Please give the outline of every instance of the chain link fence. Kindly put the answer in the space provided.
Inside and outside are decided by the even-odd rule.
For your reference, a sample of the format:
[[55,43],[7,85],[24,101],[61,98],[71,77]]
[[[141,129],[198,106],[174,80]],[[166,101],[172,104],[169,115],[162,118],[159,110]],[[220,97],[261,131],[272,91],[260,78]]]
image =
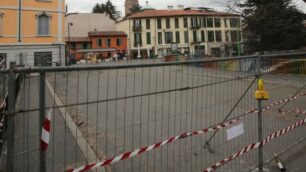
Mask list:
[[[103,161],[106,163],[115,162],[93,170],[118,172],[123,171],[129,172],[140,171],[202,171],[246,146],[259,141],[258,134],[258,115],[250,110],[258,109],[258,102],[253,95],[257,88],[257,79],[264,78],[266,90],[270,92],[270,99],[263,102],[262,106],[266,107],[272,103],[294,96],[300,95],[306,92],[306,53],[296,53],[294,54],[262,55],[177,62],[165,62],[143,63],[143,61],[134,61],[129,64],[92,65],[84,66],[33,68],[12,68],[1,72],[8,84],[0,84],[9,89],[7,108],[2,111],[6,117],[7,129],[5,133],[5,138],[7,154],[5,165],[7,171],[64,171]],[[304,95],[298,98],[272,107],[262,113],[262,133],[263,137],[288,126],[306,117],[293,111],[297,109],[303,110],[306,99]],[[263,160],[268,163],[275,152],[280,154],[305,139],[305,127],[303,126],[284,136],[277,138],[263,147]],[[258,151],[254,150],[221,167],[216,171],[241,171],[252,170],[258,166],[259,158]],[[43,121],[52,108],[50,124],[48,149],[44,151],[40,149]],[[233,126],[243,126],[243,134],[233,139],[228,139],[228,130]],[[239,119],[229,126],[223,123]],[[137,149],[139,156],[132,157]],[[22,79],[14,80],[18,74]],[[291,109],[291,113],[282,113]],[[197,131],[206,131],[198,135]],[[171,138],[177,136],[177,140]]]

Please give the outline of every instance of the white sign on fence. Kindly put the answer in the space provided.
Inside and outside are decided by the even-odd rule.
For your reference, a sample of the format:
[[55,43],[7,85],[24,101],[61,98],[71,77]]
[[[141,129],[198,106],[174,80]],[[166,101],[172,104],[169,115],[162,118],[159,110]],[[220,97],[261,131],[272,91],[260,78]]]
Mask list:
[[243,134],[244,134],[244,124],[242,123],[240,124],[235,126],[227,130],[227,140],[229,141]]

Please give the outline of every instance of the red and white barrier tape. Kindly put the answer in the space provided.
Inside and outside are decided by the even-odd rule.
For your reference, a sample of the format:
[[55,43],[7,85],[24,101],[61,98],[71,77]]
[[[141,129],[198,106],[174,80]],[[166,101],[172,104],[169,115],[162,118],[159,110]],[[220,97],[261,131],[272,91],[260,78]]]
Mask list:
[[[179,139],[181,139],[201,134],[207,133],[207,132],[219,130],[235,123],[239,121],[240,121],[240,117],[236,118],[231,120],[232,121],[227,122],[217,125],[214,127],[204,129],[201,131],[197,131],[188,133],[184,133],[178,136],[170,138],[169,139],[162,142],[157,143],[153,145],[145,147],[135,150],[132,152],[127,152],[120,155],[104,161],[99,163],[95,163],[90,165],[83,166],[75,169],[67,170],[67,172],[81,172],[97,168],[103,166],[107,166],[116,162],[132,158],[133,157],[158,148],[171,143]],[[301,97],[306,96],[306,93],[302,93],[302,94],[282,100],[277,101],[263,108],[262,111],[266,111],[277,105],[298,99]],[[248,114],[259,113],[259,109],[257,109],[246,112],[243,116],[248,115]],[[255,146],[249,146],[251,147],[247,149],[250,149]]]
[[263,146],[270,142],[270,141],[291,131],[305,124],[306,123],[306,119],[299,121],[292,125],[282,130],[280,130],[272,134],[263,140],[264,141],[260,143],[260,142],[252,144],[249,145],[244,148],[236,153],[230,156],[215,164],[203,171],[204,172],[211,172],[226,164],[228,162],[235,159],[236,158],[241,156],[246,153],[252,151],[250,150],[256,149],[261,146]]
[[202,134],[213,131],[219,130],[226,127],[231,125],[240,121],[240,118],[237,118],[230,121],[214,126],[215,127],[206,128],[200,131],[196,131],[182,134],[174,137],[172,137],[164,141],[148,146],[135,150],[132,152],[127,152],[120,155],[104,161],[102,162],[96,163],[89,165],[83,166],[75,169],[67,170],[67,172],[81,172],[94,169],[99,167],[106,166],[107,166],[116,162],[132,158],[133,157],[153,150],[176,141],[180,139],[182,139],[193,136]]
[[52,110],[52,108],[51,108],[46,117],[42,127],[41,140],[41,149],[44,151],[46,151],[48,148],[50,137],[51,120]]
[[[263,110],[263,112],[271,109],[272,107],[285,103],[295,100],[296,100],[302,97],[306,96],[306,93],[302,93],[302,94],[292,97],[281,100],[279,100],[270,104],[270,105],[263,107],[262,112]],[[259,110],[257,109],[253,109],[255,110],[251,110],[245,113],[244,115],[246,115],[254,113],[259,113]]]
[[306,115],[306,110],[302,110],[298,108],[294,110],[280,110],[280,113],[283,115],[285,115],[289,113],[293,113]]

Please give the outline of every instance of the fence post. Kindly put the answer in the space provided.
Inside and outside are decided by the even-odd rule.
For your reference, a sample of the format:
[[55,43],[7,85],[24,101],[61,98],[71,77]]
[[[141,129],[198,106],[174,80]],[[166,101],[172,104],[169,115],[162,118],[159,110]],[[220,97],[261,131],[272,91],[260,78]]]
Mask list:
[[[262,101],[261,99],[257,99],[258,101],[258,111],[259,109],[258,118],[258,142],[260,142],[260,144],[263,140],[262,123]],[[263,172],[263,146],[261,145],[258,149],[258,162],[259,160],[258,166],[259,172]],[[261,57],[259,54],[257,61],[257,80],[259,81],[261,78]]]
[[[39,127],[40,135],[39,135],[41,138],[42,131],[42,127],[44,122],[45,116],[45,72],[41,72],[40,75],[39,99],[39,125],[40,123]],[[40,172],[45,172],[46,170],[46,152],[40,148]]]
[[[262,142],[263,141],[262,126],[262,100],[258,100],[258,107],[259,111],[258,116],[258,142]],[[263,172],[263,146],[261,145],[258,150],[259,166],[259,172]]]
[[9,74],[8,97],[8,107],[7,126],[7,159],[6,166],[7,172],[13,172],[14,168],[14,127],[15,101],[16,89],[15,91],[16,85],[14,69],[16,68],[16,63],[14,62],[10,62],[10,66],[9,70],[10,70]]

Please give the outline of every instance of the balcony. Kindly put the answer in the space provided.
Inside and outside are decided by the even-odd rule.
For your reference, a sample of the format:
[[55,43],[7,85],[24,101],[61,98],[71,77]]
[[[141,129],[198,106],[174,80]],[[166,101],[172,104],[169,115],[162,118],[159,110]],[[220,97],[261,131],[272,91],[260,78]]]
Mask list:
[[136,32],[141,32],[142,31],[142,27],[140,26],[133,26],[133,31]]
[[200,40],[194,40],[196,41],[192,41],[191,44],[193,45],[197,45],[202,43],[202,41]]
[[141,48],[142,46],[142,42],[134,42],[134,47],[138,47],[138,44]]

